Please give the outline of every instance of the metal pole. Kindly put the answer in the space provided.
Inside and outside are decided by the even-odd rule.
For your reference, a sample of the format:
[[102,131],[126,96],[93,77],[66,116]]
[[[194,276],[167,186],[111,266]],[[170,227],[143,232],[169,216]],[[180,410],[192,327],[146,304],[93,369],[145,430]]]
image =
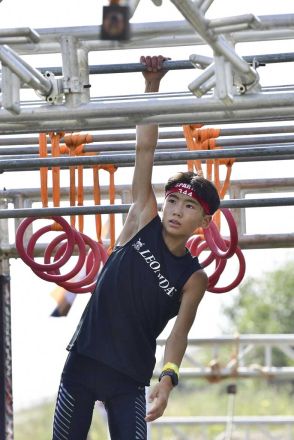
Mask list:
[[2,41],[10,38],[14,38],[25,37],[31,40],[31,42],[36,43],[40,42],[40,37],[38,33],[33,29],[28,27],[23,27],[19,28],[15,28],[1,29],[0,32],[0,44],[6,44]]
[[[288,135],[290,136],[253,137],[228,139],[219,137],[215,139],[215,145],[218,147],[229,148],[233,147],[238,148],[242,146],[253,148],[257,145],[270,148],[271,144],[280,145],[284,143],[289,146],[293,146],[294,140],[294,135]],[[100,142],[94,143],[84,145],[83,153],[102,152],[120,152],[129,151],[127,152],[135,151],[136,146],[136,142],[116,142],[112,143],[108,142]],[[0,147],[0,161],[2,156],[12,155],[19,155],[28,157],[28,155],[38,155],[39,151],[39,146],[5,147]],[[185,140],[175,141],[160,141],[159,139],[156,150],[173,150],[177,149],[184,150],[188,147]],[[48,149],[48,153],[51,154],[51,148],[49,145]]]
[[[12,389],[12,369],[11,346],[11,331],[10,290],[9,275],[0,274],[0,440],[13,440],[13,412]],[[8,259],[5,263],[5,256],[2,261],[2,265],[8,265]]]
[[9,47],[5,45],[0,46],[0,58],[3,64],[7,66],[13,72],[25,83],[32,86],[36,90],[37,90],[44,95],[47,95],[51,92],[52,86],[51,82],[43,76],[40,72],[29,65],[28,63],[21,59],[21,57]]
[[225,105],[217,99],[213,98],[196,99],[192,96],[184,98],[170,99],[163,99],[160,93],[155,97],[134,98],[132,101],[120,101],[118,96],[116,102],[103,102],[103,98],[96,103],[90,103],[80,108],[70,109],[63,105],[52,107],[45,105],[38,106],[38,111],[34,108],[23,108],[20,115],[12,117],[10,113],[5,111],[0,112],[0,123],[8,122],[10,123],[49,121],[57,120],[65,117],[64,126],[69,119],[80,120],[84,118],[90,119],[95,118],[111,118],[111,122],[117,117],[121,117],[134,118],[134,120],[139,120],[143,117],[152,117],[152,115],[165,116],[169,118],[174,115],[194,113],[196,121],[200,119],[195,115],[208,113],[207,118],[214,116],[214,112],[224,112],[225,115],[230,115],[231,122],[234,118],[235,112],[248,110],[252,117],[252,110],[257,115],[267,113],[278,116],[281,110],[289,109],[294,118],[294,92],[280,93],[268,93],[240,96],[235,96],[233,102],[229,105]]
[[[109,214],[114,213],[127,213],[131,205],[127,204],[121,204],[119,205],[107,205],[103,206],[99,205],[89,206],[62,207],[42,208],[14,209],[4,209],[0,210],[0,218],[13,218],[36,217],[60,216],[77,215]],[[251,199],[222,200],[220,207],[233,208],[269,207],[282,206],[294,206],[294,197],[282,197],[280,198]],[[158,204],[158,208],[161,209],[161,204]]]
[[[19,170],[34,170],[43,167],[62,166],[85,165],[108,164],[113,164],[118,165],[122,163],[132,166],[135,161],[135,154],[126,153],[118,155],[101,155],[95,156],[73,157],[44,158],[32,159],[14,159],[0,161],[0,172]],[[272,155],[281,157],[294,154],[294,146],[272,146],[270,147],[238,148],[223,149],[208,151],[195,151],[173,152],[165,152],[155,153],[155,163],[162,163],[167,161],[200,159],[229,158],[233,157],[240,158],[251,158],[265,156],[268,158]]]
[[[89,51],[110,50],[115,50],[119,47],[126,50],[130,49],[134,49],[134,40],[136,43],[136,48],[151,47],[165,47],[183,45],[203,45],[203,39],[195,33],[189,24],[185,20],[177,21],[146,23],[132,23],[131,27],[133,38],[128,42],[124,42],[123,46],[118,46],[112,42],[97,39],[102,26],[61,27],[57,28],[37,29],[36,30],[40,36],[40,43],[34,45],[26,43],[13,44],[15,49],[19,54],[31,54],[33,49],[35,54],[59,53],[60,49],[60,36],[65,34],[74,36],[83,41],[86,47]],[[260,30],[250,30],[233,33],[232,36],[234,43],[253,41],[293,39],[293,33],[292,29],[294,20],[294,14],[283,14],[285,15],[267,16],[257,16],[264,28]]]
[[[250,127],[244,127],[220,128],[220,135],[217,139],[219,142],[220,137],[231,136],[240,136],[262,134],[294,133],[294,125],[285,125],[283,126],[272,126]],[[103,133],[93,134],[93,142],[106,142],[129,141],[135,140],[136,137],[134,129],[128,133],[122,133],[119,131],[108,133]],[[0,136],[0,146],[18,145],[22,145],[22,153],[25,149],[23,146],[34,144],[38,144],[38,136],[22,137],[19,136],[15,137],[8,137]],[[183,138],[183,132],[181,126],[176,130],[165,131],[161,130],[159,132],[159,139],[166,139]],[[62,138],[60,142],[65,142]],[[33,149],[30,153],[34,153]]]
[[[0,257],[0,440],[13,440],[13,411],[12,388],[12,364],[11,341],[11,315],[10,292],[9,259],[5,256]],[[5,220],[0,220],[0,247],[8,245],[8,222]],[[4,198],[0,203],[0,208],[7,208],[7,203]]]
[[45,118],[50,114],[52,119],[53,114],[55,110],[51,108],[51,112],[43,113],[42,116],[43,121],[34,121],[32,117],[30,121],[20,121],[15,117],[4,123],[0,123],[0,131],[3,135],[10,134],[26,134],[38,132],[59,131],[85,131],[85,126],[89,130],[127,129],[132,128],[137,124],[146,124],[157,123],[166,126],[171,126],[183,124],[202,124],[208,125],[240,123],[245,123],[252,122],[252,115],[254,111],[255,122],[286,121],[292,121],[294,117],[293,102],[291,106],[275,108],[260,108],[258,104],[256,108],[241,110],[209,112],[210,111],[202,112],[196,111],[192,113],[166,114],[142,117],[139,112],[132,117],[127,116],[121,117],[96,118],[92,119],[89,111],[89,116],[84,117],[83,112],[83,108],[79,108],[81,114],[77,114],[72,118],[64,120],[67,110],[63,109],[63,113],[59,110],[54,121],[49,121]]

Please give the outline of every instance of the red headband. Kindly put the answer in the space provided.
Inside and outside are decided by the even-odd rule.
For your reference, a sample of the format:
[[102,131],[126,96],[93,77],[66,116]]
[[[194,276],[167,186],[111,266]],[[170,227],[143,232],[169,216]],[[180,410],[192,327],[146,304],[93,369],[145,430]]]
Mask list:
[[202,207],[205,213],[205,214],[210,215],[210,208],[207,202],[197,194],[190,184],[184,183],[176,183],[175,185],[167,190],[165,197],[166,197],[173,193],[180,193],[186,195],[195,199]]

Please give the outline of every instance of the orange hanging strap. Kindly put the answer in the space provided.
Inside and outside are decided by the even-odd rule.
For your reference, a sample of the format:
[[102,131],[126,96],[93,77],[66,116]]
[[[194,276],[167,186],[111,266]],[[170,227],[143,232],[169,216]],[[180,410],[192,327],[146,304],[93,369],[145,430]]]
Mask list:
[[[70,206],[75,206],[77,201],[78,206],[83,206],[84,201],[83,178],[83,166],[79,165],[78,167],[74,166],[70,166]],[[64,138],[65,143],[69,150],[71,156],[76,156],[84,154],[84,144],[89,143],[93,141],[93,136],[88,134],[67,134]],[[80,232],[83,232],[84,226],[84,220],[83,215],[80,214],[78,217],[78,227]],[[71,220],[71,226],[75,227],[76,216],[72,215],[70,218]],[[76,169],[78,174],[78,188],[76,188]]]
[[[227,168],[225,180],[224,181],[221,189],[220,190],[220,197],[222,200],[227,192],[230,182],[232,167],[235,161],[235,159],[229,158],[231,159],[226,159],[224,164],[225,164]],[[220,161],[220,163],[223,163],[223,161]]]
[[[184,125],[183,128],[183,132],[186,139],[187,147],[190,151],[194,151],[200,149],[200,147],[198,143],[194,138],[193,133],[202,125],[196,124],[194,125]],[[193,171],[193,170],[195,166],[195,170],[198,174],[202,175],[202,169],[201,160],[188,160],[187,163],[188,167],[188,171]]]
[[[53,205],[54,207],[58,207],[60,203],[60,168],[59,166],[56,166],[52,167],[52,181],[53,201]],[[60,136],[61,138],[60,133],[55,133],[51,132],[50,134],[51,142],[51,146],[52,156],[56,158],[61,156],[60,155],[60,150],[59,146]]]
[[[78,206],[83,206],[84,204],[84,195],[83,176],[83,166],[80,165],[76,168],[78,168],[78,192],[77,196]],[[84,217],[83,215],[79,215],[78,217],[79,231],[82,232],[83,232],[84,228]]]
[[[186,139],[187,148],[191,151],[194,150],[194,140],[191,133],[190,126],[188,125],[184,125],[183,128],[183,132]],[[193,160],[188,160],[187,163],[188,171],[192,172],[193,170]]]
[[[115,190],[114,177],[114,173],[116,169],[113,165],[109,170],[110,175],[109,176],[109,196],[110,204],[114,205],[115,201]],[[111,252],[113,249],[115,242],[115,217],[114,213],[109,215],[110,233],[110,247],[109,251]]]
[[[194,141],[195,150],[201,150],[203,149],[202,144],[202,138],[201,134],[203,130],[201,128],[202,126],[198,124],[195,125],[191,125],[191,134]],[[194,159],[194,165],[196,173],[200,176],[204,175],[202,167],[202,161],[199,159]]]
[[[55,165],[52,169],[52,182],[53,204],[54,207],[60,207],[60,167]],[[63,136],[65,134],[61,132],[57,133],[51,132],[49,133],[51,140],[51,152],[53,157],[60,157],[60,140]],[[51,226],[51,230],[62,230],[62,227],[55,221]]]
[[[94,201],[95,205],[100,205],[101,203],[100,183],[99,182],[99,167],[100,166],[97,165],[93,166],[93,191]],[[97,236],[97,241],[101,243],[102,242],[101,237],[102,226],[101,223],[101,214],[96,214],[95,217],[96,232]]]
[[[214,183],[218,191],[219,195],[220,199],[221,198],[220,193],[221,186],[219,172],[219,161],[220,160],[216,159],[214,161]],[[221,218],[220,213],[220,209],[219,211],[218,209],[213,218],[215,223],[217,226],[220,231],[221,224],[220,226],[220,223]]]
[[[100,167],[109,172],[109,198],[110,204],[114,204],[115,202],[115,189],[114,174],[117,168],[113,165],[109,164],[110,165],[103,165]],[[108,251],[109,255],[112,251],[115,243],[115,216],[112,212],[112,214],[109,214],[109,225],[110,241],[110,245],[108,249]]]
[[[70,206],[75,206],[76,204],[76,182],[75,178],[76,170],[76,166],[70,166],[69,168],[70,182],[69,194],[70,202]],[[76,218],[75,214],[70,216],[70,221],[71,225],[74,229],[75,226]],[[76,156],[75,155],[75,153],[74,148],[70,147],[69,149],[69,153],[70,157]]]
[[[42,207],[48,207],[48,167],[41,167],[40,170],[40,181],[41,195]],[[44,133],[40,133],[39,136],[39,154],[41,158],[47,157],[47,141],[46,134]]]
[[[77,194],[77,205],[79,206],[83,206],[84,204],[84,193],[83,176],[83,172],[84,168],[83,165],[78,165],[77,168],[78,177]],[[83,144],[76,146],[74,150],[76,156],[80,156],[84,155],[84,144]],[[83,232],[84,230],[84,216],[80,214],[78,216],[78,224],[79,232]]]

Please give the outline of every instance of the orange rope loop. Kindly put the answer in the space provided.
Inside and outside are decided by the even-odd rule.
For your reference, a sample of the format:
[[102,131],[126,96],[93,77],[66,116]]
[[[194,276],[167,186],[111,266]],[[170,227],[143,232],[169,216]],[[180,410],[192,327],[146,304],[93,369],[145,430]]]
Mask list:
[[84,144],[91,143],[93,142],[93,136],[89,134],[69,134],[64,136],[64,140],[65,144],[69,147],[78,147]]
[[[201,144],[194,138],[192,133],[200,127],[199,125],[184,125],[183,128],[184,133],[186,140],[188,149],[191,151],[195,151],[196,150],[201,149]],[[194,167],[198,175],[203,175],[202,165],[201,164],[201,160],[188,160],[187,163],[188,167],[188,171],[193,171]]]
[[[220,129],[208,128],[200,128],[196,125],[183,125],[183,132],[186,139],[188,150],[210,150],[219,149],[216,144],[216,139],[220,134]],[[206,159],[206,179],[213,181],[218,191],[220,198],[223,199],[228,189],[230,181],[232,166],[235,160],[234,158],[227,159]],[[188,170],[192,172],[194,167],[196,173],[200,175],[203,175],[201,163],[198,159],[193,161],[188,161]],[[225,180],[221,184],[219,169],[220,165],[223,165],[227,166]],[[220,229],[220,212],[217,210],[213,218],[219,229]],[[194,233],[200,233],[201,236],[201,231],[198,230]],[[200,168],[202,173],[200,174]]]
[[[77,169],[78,173],[78,183],[77,198],[77,202],[78,206],[83,206],[84,204],[84,194],[83,175],[83,166],[79,165],[78,165]],[[78,219],[79,229],[80,232],[83,232],[84,228],[84,216],[82,215],[78,215]]]
[[[93,193],[94,201],[95,205],[100,205],[101,203],[101,196],[99,178],[99,167],[100,166],[97,165],[93,166]],[[101,236],[102,227],[101,218],[101,214],[96,214],[95,217],[95,221],[97,238],[98,242],[102,243]]]
[[[86,154],[84,150],[85,144],[93,142],[93,136],[88,134],[67,134],[50,132],[52,157],[58,157],[62,154],[67,154],[70,156],[81,156]],[[114,174],[117,168],[112,164],[96,165],[92,166],[93,172],[93,196],[95,205],[101,205],[101,195],[99,177],[99,170],[103,169],[109,173],[109,200],[110,204],[115,204],[115,187]],[[70,206],[83,206],[84,202],[83,165],[69,167],[70,180],[69,193]],[[60,206],[60,166],[52,167],[52,183],[53,203],[54,207]],[[41,179],[41,194],[42,202],[44,207],[48,207],[48,193],[47,180],[48,168],[44,167],[40,169]],[[110,245],[108,251],[110,254],[115,244],[115,214],[109,214],[109,223]],[[102,243],[102,229],[101,214],[95,214],[96,233],[98,242]],[[41,134],[39,141],[39,149],[41,157],[47,157],[47,149],[46,134]],[[84,219],[83,215],[78,215],[78,230],[83,233],[84,225]],[[76,219],[76,215],[71,215],[70,220],[71,226],[75,228]],[[55,222],[52,226],[52,230],[62,230],[61,226]],[[59,144],[62,137],[65,144]],[[96,153],[87,153],[88,156]]]
[[[52,169],[52,189],[53,207],[60,207],[60,167],[55,165]],[[60,139],[64,136],[63,132],[54,133],[56,132],[50,132],[49,134],[51,141],[51,153],[53,157],[60,157]],[[51,226],[51,230],[62,230],[62,226],[55,222]]]
[[[115,202],[115,189],[114,174],[117,169],[117,167],[112,164],[106,164],[99,167],[102,169],[109,172],[109,198],[110,204],[114,204]],[[112,251],[115,243],[115,215],[113,214],[109,214],[109,227],[110,241],[110,245],[108,249],[108,250],[109,255]]]
[[[70,176],[70,206],[76,206],[76,202],[78,206],[83,206],[84,199],[83,180],[83,165],[76,166],[69,166]],[[88,134],[68,134],[64,136],[65,146],[61,146],[60,151],[68,154],[71,156],[79,156],[84,155],[84,144],[89,143],[93,141],[93,136]],[[78,215],[78,228],[81,233],[84,229],[84,220],[83,215]],[[76,218],[75,214],[70,216],[71,226],[75,227]],[[76,169],[78,174],[78,186],[76,189]]]

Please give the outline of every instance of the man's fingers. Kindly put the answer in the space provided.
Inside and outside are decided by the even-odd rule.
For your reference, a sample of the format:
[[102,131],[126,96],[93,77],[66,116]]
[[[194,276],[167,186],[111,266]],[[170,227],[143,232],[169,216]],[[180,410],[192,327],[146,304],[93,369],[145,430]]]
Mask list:
[[159,55],[158,58],[158,69],[162,69],[163,67],[164,60],[165,61],[169,59],[165,57],[164,57],[161,55]]
[[158,418],[163,415],[164,409],[165,408],[154,406],[156,407],[151,408],[147,413],[145,419],[145,421],[149,422],[154,420]]
[[141,56],[140,59],[140,63],[147,65],[146,64],[146,60],[145,56]]
[[152,71],[155,72],[160,69],[159,65],[159,61],[157,56],[153,56],[151,59],[151,61]]
[[161,56],[163,55],[158,55],[160,56],[141,56],[140,58],[140,62],[146,66],[146,70],[150,72],[156,72],[162,70],[164,66],[163,67],[164,62],[171,59],[172,58]]
[[152,60],[150,56],[146,56],[145,58],[146,62],[146,66],[148,71],[152,71]]

